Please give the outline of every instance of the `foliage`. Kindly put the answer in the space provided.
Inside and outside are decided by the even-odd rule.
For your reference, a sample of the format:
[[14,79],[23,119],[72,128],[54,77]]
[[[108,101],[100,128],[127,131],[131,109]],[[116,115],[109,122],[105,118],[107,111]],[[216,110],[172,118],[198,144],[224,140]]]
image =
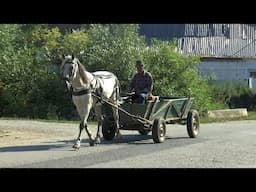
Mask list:
[[181,54],[176,51],[176,41],[165,42],[153,39],[151,47],[145,52],[144,57],[146,64],[147,69],[151,72],[154,80],[154,88],[153,93],[158,95],[167,96],[190,96],[194,98],[194,103],[196,108],[200,111],[207,110],[210,104],[210,94],[208,90],[207,84],[207,80],[199,77],[197,73],[197,69],[196,67],[199,63],[199,58],[186,56]]
[[251,111],[256,109],[256,92],[253,90],[242,84],[239,84],[233,87],[232,94],[230,94],[228,102],[230,108],[247,108],[247,110]]
[[[108,70],[116,74],[121,83],[122,91],[127,91],[127,86],[135,72],[135,61],[139,59],[144,60],[146,70],[152,73],[154,84],[153,94],[164,96],[190,96],[194,98],[194,107],[201,112],[209,109],[221,107],[223,102],[229,101],[231,106],[234,99],[233,95],[228,94],[226,100],[221,100],[223,93],[217,87],[209,89],[207,84],[208,80],[200,77],[197,73],[197,66],[199,62],[199,57],[191,57],[181,54],[176,51],[176,41],[162,41],[153,39],[150,45],[146,45],[145,38],[138,33],[139,28],[139,24],[98,24],[88,25],[82,29],[69,33],[61,34],[58,28],[51,28],[50,30],[46,24],[0,24],[0,116],[40,118],[49,119],[77,119],[77,115],[69,93],[67,93],[63,80],[61,82],[60,65],[63,54],[73,54],[78,57],[88,71]],[[238,97],[244,97],[242,93]],[[246,91],[246,94],[252,94]]]
[[[52,83],[48,80],[54,75],[49,73],[50,66],[49,66],[53,59],[52,55],[58,46],[58,42],[57,41],[60,35],[56,29],[49,30],[43,25],[1,25],[0,30],[5,36],[1,38],[5,40],[6,47],[2,47],[0,59],[1,61],[1,70],[0,81],[2,85],[2,92],[1,97],[3,97],[1,104],[2,113],[6,116],[35,117],[35,118],[40,117],[45,118],[46,116],[41,114],[47,114],[47,109],[43,111],[42,105],[46,104],[45,107],[51,104],[52,100],[49,100],[44,103],[44,93],[51,94],[53,90],[47,89],[40,89],[40,85]],[[32,95],[40,99],[33,103]],[[39,108],[40,113],[35,112],[34,108]],[[56,84],[55,87],[61,87]]]
[[106,70],[110,71],[116,74],[122,85],[122,89],[126,89],[127,85],[129,81],[128,79],[132,74],[134,70],[134,64],[137,59],[140,58],[145,47],[145,38],[138,36],[138,24],[107,24],[103,25],[99,24],[93,24],[87,32],[89,36],[89,42],[87,47],[84,53],[81,57],[82,62],[86,67],[88,71]]
[[242,83],[237,83],[235,84],[228,81],[227,81],[221,85],[211,85],[210,87],[212,91],[211,97],[213,98],[213,102],[218,103],[222,103],[223,105],[222,109],[223,108],[247,108],[247,110],[252,111],[256,109],[256,93],[252,88],[251,90],[248,86],[241,82]]
[[63,52],[65,55],[72,54],[78,57],[83,53],[86,48],[89,39],[88,34],[83,31],[76,31],[78,32],[67,33],[63,38],[62,43],[63,41],[62,47],[63,45]]

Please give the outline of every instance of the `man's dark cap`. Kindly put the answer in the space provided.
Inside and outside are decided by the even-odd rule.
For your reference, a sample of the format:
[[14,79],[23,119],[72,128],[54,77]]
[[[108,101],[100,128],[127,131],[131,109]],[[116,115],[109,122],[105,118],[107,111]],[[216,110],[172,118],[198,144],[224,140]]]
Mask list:
[[136,62],[136,66],[144,66],[144,64],[142,60],[137,60]]

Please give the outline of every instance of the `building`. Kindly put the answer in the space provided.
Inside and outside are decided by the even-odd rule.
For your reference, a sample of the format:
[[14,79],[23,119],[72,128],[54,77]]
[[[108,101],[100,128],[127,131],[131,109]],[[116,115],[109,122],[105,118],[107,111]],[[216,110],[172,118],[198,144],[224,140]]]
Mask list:
[[150,38],[154,37],[163,40],[170,40],[177,37],[178,43],[178,49],[180,53],[191,55],[199,55],[201,58],[201,62],[198,69],[201,76],[210,76],[214,77],[216,82],[222,83],[223,81],[242,82],[246,83],[251,88],[256,89],[256,24],[141,24],[141,34],[146,36],[148,43]]

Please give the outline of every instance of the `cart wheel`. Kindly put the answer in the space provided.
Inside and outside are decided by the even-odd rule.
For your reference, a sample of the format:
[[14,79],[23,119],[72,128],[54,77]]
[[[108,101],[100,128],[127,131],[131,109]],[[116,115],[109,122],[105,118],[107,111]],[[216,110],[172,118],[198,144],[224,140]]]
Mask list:
[[162,119],[158,119],[158,118],[154,120],[152,129],[152,133],[153,141],[156,143],[160,143],[164,142],[166,133],[166,124],[164,120]]
[[147,134],[151,131],[149,130],[140,129],[140,130],[137,131],[142,135],[149,135]]
[[187,132],[190,138],[196,138],[198,135],[200,131],[199,132],[200,122],[199,114],[196,110],[193,110],[189,111],[187,119]]
[[112,140],[114,138],[115,134],[116,127],[113,121],[112,122],[109,118],[105,117],[102,124],[102,132],[104,139],[108,140]]

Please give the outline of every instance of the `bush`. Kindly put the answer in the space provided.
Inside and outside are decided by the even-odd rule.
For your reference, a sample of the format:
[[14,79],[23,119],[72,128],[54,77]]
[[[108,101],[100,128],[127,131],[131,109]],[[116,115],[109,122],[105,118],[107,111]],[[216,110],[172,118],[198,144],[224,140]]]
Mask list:
[[199,64],[199,57],[191,57],[181,54],[176,51],[176,41],[165,42],[154,39],[150,48],[145,51],[144,58],[146,65],[146,69],[152,73],[154,84],[154,88],[153,93],[157,95],[166,96],[184,96],[188,97],[190,96],[194,98],[194,107],[201,112],[207,110],[211,104],[210,95],[206,79],[202,78],[198,75],[196,66]]
[[252,111],[256,109],[256,94],[255,90],[250,89],[247,85],[245,85],[242,83],[233,84],[233,83],[226,81],[222,86],[218,85],[211,85],[212,94],[213,102],[217,103],[222,104],[223,108],[247,108],[247,110]]

